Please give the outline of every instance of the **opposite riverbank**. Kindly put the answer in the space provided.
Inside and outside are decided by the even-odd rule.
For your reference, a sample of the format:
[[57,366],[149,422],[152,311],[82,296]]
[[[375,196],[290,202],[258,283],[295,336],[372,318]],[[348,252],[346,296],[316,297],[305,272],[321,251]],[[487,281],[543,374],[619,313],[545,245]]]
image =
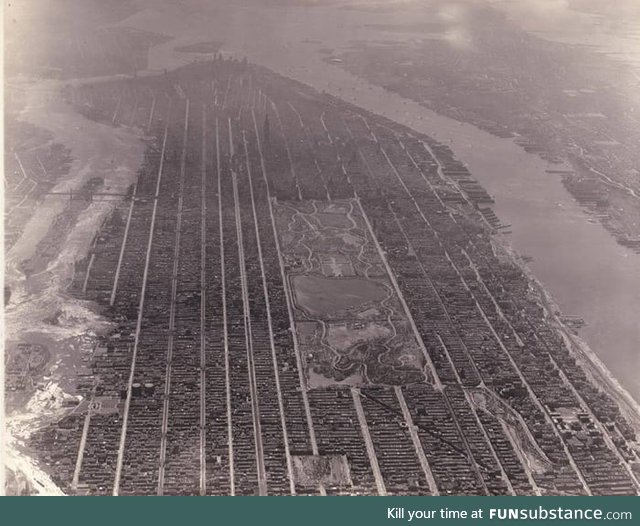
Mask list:
[[[10,303],[5,307],[5,353],[20,343],[45,345],[50,354],[42,389],[37,388],[22,406],[6,407],[5,438],[6,465],[29,483],[32,492],[50,495],[61,493],[27,445],[27,440],[32,433],[65,415],[69,410],[63,407],[65,399],[73,398],[76,373],[84,367],[82,359],[92,352],[97,334],[109,329],[110,325],[100,314],[93,303],[72,297],[66,292],[73,278],[75,263],[85,258],[97,233],[121,198],[91,202],[77,216],[64,232],[56,233],[63,239],[53,259],[43,262],[44,269],[32,274],[23,272],[23,263],[38,257],[38,245],[49,234],[51,226],[69,209],[69,200],[59,195],[47,195],[35,208],[21,235],[5,256],[5,281],[12,291]],[[91,178],[101,177],[103,191],[123,195],[135,180],[146,147],[140,132],[129,128],[109,126],[86,119],[61,100],[60,89],[66,82],[47,80],[14,85],[12,89],[23,89],[26,103],[19,119],[51,133],[55,141],[70,149],[73,160],[69,173],[60,178],[52,190],[59,193],[75,192]]]

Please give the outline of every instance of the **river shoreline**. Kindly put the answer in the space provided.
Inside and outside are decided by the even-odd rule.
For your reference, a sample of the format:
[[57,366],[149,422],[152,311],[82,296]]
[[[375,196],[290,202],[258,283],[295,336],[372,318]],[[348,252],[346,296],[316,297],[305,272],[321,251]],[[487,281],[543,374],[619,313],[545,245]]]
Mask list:
[[[37,256],[38,245],[56,219],[67,212],[67,203],[56,195],[48,195],[34,210],[21,235],[5,256],[5,278],[12,291],[11,301],[5,308],[5,344],[7,348],[18,343],[44,343],[51,353],[43,388],[37,388],[23,406],[7,408],[5,436],[6,466],[28,482],[33,492],[43,494],[62,494],[26,443],[32,433],[64,417],[69,411],[61,402],[73,396],[75,371],[83,367],[82,357],[91,352],[97,335],[111,326],[93,303],[70,296],[67,291],[73,277],[75,263],[86,257],[94,238],[121,198],[104,201],[94,201],[78,214],[69,231],[65,232],[57,254],[37,273],[25,276],[21,263]],[[71,81],[41,80],[14,85],[13,89],[24,88],[26,103],[19,119],[51,133],[55,141],[70,149],[73,162],[69,171],[56,182],[53,191],[62,192],[76,191],[92,177],[102,176],[104,189],[122,195],[135,181],[146,146],[139,131],[97,123],[82,116],[60,99],[60,88]],[[117,80],[124,77],[117,75],[109,80]],[[58,320],[54,326],[49,321],[54,318]]]
[[640,434],[640,405],[611,372],[600,358],[586,343],[583,339],[564,324],[556,313],[560,311],[559,307],[552,296],[513,247],[502,241],[495,241],[493,250],[501,251],[525,273],[549,319],[552,320],[552,324],[561,335],[568,349],[593,384],[614,398],[622,414],[638,434]]

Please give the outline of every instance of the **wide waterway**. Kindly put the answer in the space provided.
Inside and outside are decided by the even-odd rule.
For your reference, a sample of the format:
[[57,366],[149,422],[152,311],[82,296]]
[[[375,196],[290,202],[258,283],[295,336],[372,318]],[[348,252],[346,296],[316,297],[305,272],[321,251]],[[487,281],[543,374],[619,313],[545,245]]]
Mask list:
[[[632,395],[640,402],[640,322],[640,256],[618,245],[600,225],[588,222],[588,217],[565,190],[558,175],[545,173],[548,168],[558,168],[525,151],[511,140],[498,138],[473,126],[440,115],[414,102],[375,86],[322,59],[321,48],[345,48],[354,39],[371,40],[383,38],[382,34],[366,27],[365,23],[385,22],[389,13],[342,10],[334,6],[317,7],[312,10],[236,6],[219,11],[164,11],[148,10],[120,23],[164,33],[176,38],[151,49],[149,69],[156,70],[173,67],[193,59],[173,50],[176,46],[209,40],[224,41],[223,50],[248,59],[429,135],[451,147],[455,154],[496,199],[496,212],[504,223],[511,224],[512,234],[504,238],[519,252],[534,258],[529,266],[565,313],[583,317],[588,325],[580,331],[584,339]],[[313,24],[308,23],[308,16],[313,16]]]

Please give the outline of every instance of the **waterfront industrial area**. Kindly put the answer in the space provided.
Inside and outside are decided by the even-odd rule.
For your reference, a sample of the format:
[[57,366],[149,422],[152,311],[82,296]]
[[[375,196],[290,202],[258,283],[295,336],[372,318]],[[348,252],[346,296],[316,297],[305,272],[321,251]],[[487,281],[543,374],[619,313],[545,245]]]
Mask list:
[[[73,67],[112,76],[77,81],[78,72],[36,86],[17,80],[8,91],[8,141],[5,151],[6,340],[4,385],[10,449],[6,490],[14,494],[129,495],[636,495],[640,493],[640,415],[637,404],[578,336],[581,318],[562,314],[521,257],[502,241],[509,228],[494,211],[495,200],[449,146],[428,135],[237,56],[219,53],[219,41],[200,42],[207,55],[174,69],[133,75],[140,53],[163,39],[138,33],[127,33],[136,54],[126,52],[127,43],[102,33],[94,54],[78,58]],[[51,113],[40,125],[33,115],[41,107]],[[118,41],[122,54],[102,53]],[[116,66],[95,70],[97,59]]]

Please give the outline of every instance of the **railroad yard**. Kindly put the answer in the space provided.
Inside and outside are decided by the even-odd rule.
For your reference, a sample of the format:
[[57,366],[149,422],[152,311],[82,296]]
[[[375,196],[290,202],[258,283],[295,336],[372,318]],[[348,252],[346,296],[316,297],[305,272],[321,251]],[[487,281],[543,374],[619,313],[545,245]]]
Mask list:
[[[139,128],[148,145],[138,177],[103,224],[86,259],[77,263],[69,294],[94,302],[114,326],[108,334],[97,339],[88,369],[77,385],[82,399],[65,418],[34,433],[30,444],[65,493],[99,495],[449,495],[639,494],[640,465],[637,426],[580,362],[522,270],[495,246],[494,234],[501,224],[490,208],[491,198],[446,146],[387,120],[244,61],[217,58],[161,74],[66,87],[61,96],[86,117],[113,126]],[[38,188],[15,155],[14,186]],[[87,200],[108,192],[96,181],[82,189]],[[65,151],[51,144],[51,165],[65,164]],[[13,368],[24,377],[29,360]],[[69,196],[69,208],[81,206]]]

